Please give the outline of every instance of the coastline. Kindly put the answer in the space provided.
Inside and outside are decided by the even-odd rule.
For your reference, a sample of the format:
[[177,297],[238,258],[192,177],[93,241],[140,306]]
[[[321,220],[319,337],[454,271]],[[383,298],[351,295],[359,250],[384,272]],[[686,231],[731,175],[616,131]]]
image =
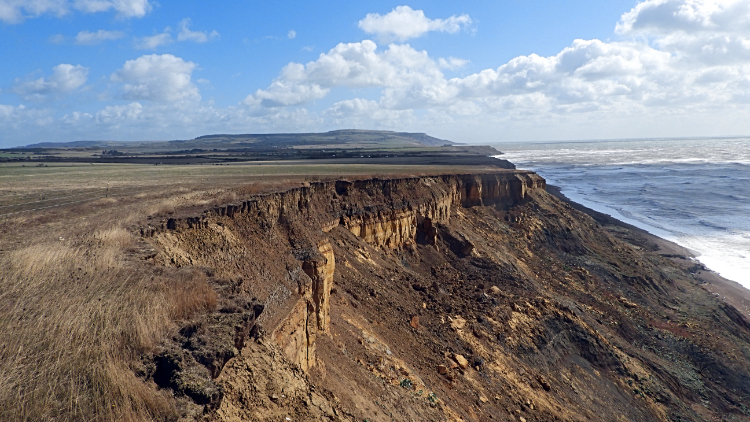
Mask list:
[[704,289],[713,294],[727,304],[735,308],[750,322],[750,290],[738,283],[720,276],[695,260],[699,253],[652,234],[642,229],[617,219],[609,215],[592,209],[573,201],[562,193],[560,187],[548,184],[546,191],[557,198],[568,204],[574,209],[590,216],[613,235],[635,246],[661,255],[671,260],[680,267],[691,273]]

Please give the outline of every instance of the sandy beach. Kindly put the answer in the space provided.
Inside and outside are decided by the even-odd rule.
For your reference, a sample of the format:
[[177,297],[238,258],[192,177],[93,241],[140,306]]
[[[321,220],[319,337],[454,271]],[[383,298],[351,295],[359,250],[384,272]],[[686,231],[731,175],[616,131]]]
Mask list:
[[750,322],[750,290],[738,283],[724,278],[704,266],[695,259],[700,254],[689,249],[654,235],[644,230],[621,221],[609,215],[591,209],[571,200],[564,195],[557,186],[547,185],[547,192],[567,203],[573,208],[589,215],[612,234],[619,238],[644,249],[657,253],[670,259],[682,268],[694,275],[695,279],[702,283],[702,287],[736,309]]

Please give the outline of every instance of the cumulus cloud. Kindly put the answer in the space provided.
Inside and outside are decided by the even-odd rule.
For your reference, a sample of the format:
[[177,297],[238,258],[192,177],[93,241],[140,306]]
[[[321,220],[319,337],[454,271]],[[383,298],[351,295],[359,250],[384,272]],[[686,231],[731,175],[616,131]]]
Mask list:
[[80,65],[61,64],[54,67],[52,74],[49,78],[43,77],[36,79],[16,80],[12,90],[17,94],[27,100],[44,100],[52,96],[59,94],[65,94],[74,91],[84,85],[87,80],[89,69]]
[[143,17],[154,8],[148,0],[0,0],[0,21],[8,23],[19,23],[28,18],[33,18],[48,14],[61,17],[75,11],[83,13],[93,13],[115,11],[120,18],[126,18]]
[[15,106],[7,105],[0,104],[0,120],[8,120],[15,115],[17,111],[25,109],[24,105],[19,106]]
[[385,109],[376,101],[358,98],[354,99],[339,101],[322,113],[330,119],[332,123],[338,126],[357,127],[371,127],[373,124],[379,127],[397,127],[415,121],[413,110],[397,110]]
[[662,49],[679,55],[687,60],[703,62],[709,64],[723,64],[744,62],[750,59],[750,3],[746,0],[647,0],[637,5],[629,12],[624,14],[616,27],[616,33],[626,36],[641,36],[649,38]]
[[668,34],[678,31],[683,32],[746,32],[750,30],[747,25],[750,21],[750,4],[743,0],[647,0],[638,4],[630,11],[624,14],[616,27],[617,32],[623,34],[638,32]]
[[472,23],[471,18],[465,14],[452,16],[446,19],[428,19],[422,10],[414,10],[407,6],[398,6],[386,15],[381,15],[377,13],[370,13],[363,19],[359,21],[359,27],[367,33],[374,34],[385,40],[395,39],[402,41],[423,36],[427,33],[433,31],[452,33],[458,32],[462,27],[466,27]]
[[295,30],[290,30],[287,35],[287,36],[289,39],[293,39],[296,38],[296,34],[297,35]]
[[461,68],[467,65],[469,62],[468,60],[452,57],[446,58],[439,58],[438,61],[439,67],[448,69],[453,70]]
[[159,55],[143,55],[135,60],[128,60],[122,68],[111,76],[111,81],[124,83],[123,87],[124,97],[129,100],[144,100],[164,102],[195,101],[200,100],[200,95],[197,87],[191,80],[192,73],[197,65],[192,62],[187,62],[180,58],[169,54]]
[[153,50],[159,47],[170,44],[174,42],[171,36],[167,31],[153,36],[148,36],[140,38],[136,38],[135,43],[135,48],[145,50]]
[[[291,63],[283,68],[279,77],[266,89],[257,91],[246,99],[246,104],[259,104],[266,107],[295,106],[323,98],[334,88],[381,88],[379,107],[397,110],[451,107],[463,103],[462,109],[475,109],[480,106],[493,109],[525,106],[532,107],[543,106],[569,107],[574,104],[584,104],[598,106],[616,101],[673,100],[690,94],[679,88],[684,81],[674,77],[673,70],[674,60],[669,54],[638,43],[607,43],[596,40],[588,41],[578,40],[556,56],[542,57],[535,55],[518,57],[496,69],[489,69],[461,78],[447,79],[441,69],[465,64],[461,59],[432,59],[425,51],[418,51],[407,45],[392,45],[380,52],[374,42],[367,40],[360,43],[340,44],[314,61],[306,64]],[[344,101],[338,108],[352,106]],[[468,102],[477,102],[468,108]]]
[[[132,103],[125,105],[106,106],[105,108],[97,112],[93,117],[97,123],[110,126],[113,125],[118,126],[123,123],[129,121],[134,121],[143,115],[143,106],[137,102],[132,102]],[[76,114],[75,118],[80,118]]]
[[219,33],[214,29],[210,34],[205,31],[193,31],[188,28],[192,22],[190,18],[184,18],[178,25],[180,30],[177,36],[178,41],[191,41],[199,43],[203,43],[208,41],[219,37]]
[[377,46],[373,41],[367,40],[357,43],[339,44],[327,53],[321,54],[317,60],[305,64],[291,63],[283,68],[279,77],[265,90],[259,90],[245,99],[246,104],[259,104],[267,107],[290,106],[299,105],[325,97],[332,88],[341,86],[351,88],[381,87],[386,89],[385,94],[392,105],[398,107],[399,101],[429,101],[445,95],[446,81],[439,69],[439,65],[423,51],[418,51],[407,45],[390,45],[387,50],[378,53]]
[[119,16],[127,18],[136,17],[142,17],[152,10],[153,7],[148,0],[73,0],[73,7],[76,9],[86,13],[92,13],[109,11],[111,9],[117,11]]
[[30,141],[40,139],[27,136],[34,132],[37,128],[48,127],[54,124],[55,120],[53,111],[48,109],[40,109],[29,107],[22,105],[16,106],[0,104],[0,147],[7,147],[16,146],[19,139],[27,139]]
[[121,31],[115,31],[99,30],[95,32],[91,32],[85,30],[78,33],[75,39],[76,44],[83,45],[92,45],[99,44],[105,41],[116,40],[124,37],[125,33]]
[[683,80],[676,78],[672,68],[674,61],[668,53],[658,51],[642,44],[630,43],[605,43],[598,40],[578,40],[555,56],[545,57],[534,55],[518,57],[496,69],[489,69],[461,78],[451,79],[450,84],[458,89],[455,99],[472,101],[496,111],[507,109],[532,108],[538,111],[572,112],[612,107],[627,108],[640,105],[647,101],[664,102],[675,101],[679,98],[684,100],[690,93],[680,88]]

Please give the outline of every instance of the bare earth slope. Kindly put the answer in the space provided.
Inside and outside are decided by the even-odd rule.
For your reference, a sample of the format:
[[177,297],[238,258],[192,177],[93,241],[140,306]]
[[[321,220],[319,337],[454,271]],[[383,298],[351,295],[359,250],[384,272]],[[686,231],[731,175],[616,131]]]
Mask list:
[[489,174],[315,183],[285,192],[245,198],[198,213],[187,213],[140,226],[143,265],[153,265],[166,271],[200,271],[218,294],[214,310],[187,320],[171,339],[145,356],[138,374],[144,381],[174,395],[179,402],[176,418],[217,420],[394,420],[647,421],[750,420],[750,326],[739,312],[702,289],[695,278],[668,259],[612,237],[591,218],[546,193],[544,180],[533,173],[507,170]]

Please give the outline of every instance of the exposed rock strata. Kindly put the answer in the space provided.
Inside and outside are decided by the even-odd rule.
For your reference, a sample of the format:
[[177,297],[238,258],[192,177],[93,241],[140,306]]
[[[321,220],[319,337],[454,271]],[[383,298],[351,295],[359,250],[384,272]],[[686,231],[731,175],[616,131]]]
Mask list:
[[[328,331],[331,288],[334,276],[335,260],[332,245],[321,235],[339,225],[371,245],[391,249],[413,245],[419,238],[437,248],[438,231],[435,224],[448,223],[454,207],[501,204],[510,206],[524,202],[528,191],[545,187],[544,179],[533,173],[520,171],[505,171],[500,173],[475,175],[452,175],[424,178],[328,182],[261,197],[208,210],[201,217],[171,218],[162,223],[163,232],[150,227],[142,229],[142,236],[149,237],[156,235],[156,240],[170,256],[170,263],[174,265],[193,265],[216,266],[217,261],[236,260],[231,257],[232,249],[241,250],[242,240],[237,239],[230,227],[232,223],[255,224],[264,231],[295,221],[295,228],[301,232],[313,232],[301,237],[307,241],[318,238],[317,246],[290,251],[297,258],[299,267],[290,271],[285,279],[293,278],[297,285],[289,285],[289,290],[297,293],[288,295],[276,311],[270,306],[273,317],[268,317],[273,339],[291,361],[307,371],[316,364],[316,338]],[[187,239],[197,239],[200,248],[185,252],[182,245],[197,243]],[[266,301],[278,300],[272,293],[265,297]],[[262,298],[264,291],[252,290],[253,294]],[[224,245],[215,250],[217,241]],[[242,280],[242,274],[233,276]],[[206,259],[213,255],[217,260]]]
[[[253,348],[252,357],[283,350],[284,359],[310,375],[309,379],[282,364],[278,379],[294,380],[294,387],[286,389],[269,381],[265,387],[236,380],[256,380],[273,375],[262,361],[245,356],[231,358],[217,379],[228,394],[214,415],[228,421],[233,414],[252,421],[283,417],[283,412],[305,418],[324,417],[335,420],[520,420],[620,420],[653,421],[726,419],[740,421],[750,419],[750,331],[741,316],[702,290],[691,277],[662,258],[612,238],[590,219],[544,193],[544,179],[527,172],[502,172],[493,174],[319,183],[285,192],[258,197],[206,211],[202,216],[162,221],[142,233],[159,253],[149,259],[167,266],[211,267],[214,281],[228,295],[255,297],[266,307],[260,319],[274,345]],[[324,398],[317,396],[320,388],[328,390]]]

